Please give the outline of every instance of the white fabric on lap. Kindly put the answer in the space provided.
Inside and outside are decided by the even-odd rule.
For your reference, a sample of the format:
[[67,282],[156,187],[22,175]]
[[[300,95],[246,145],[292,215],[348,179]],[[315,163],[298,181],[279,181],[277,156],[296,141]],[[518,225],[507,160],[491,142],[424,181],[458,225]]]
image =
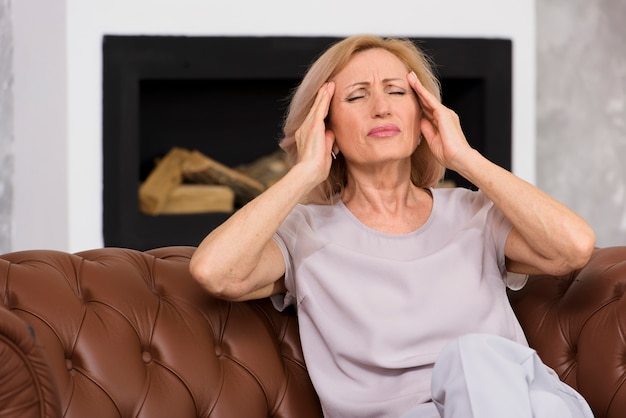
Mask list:
[[470,334],[451,342],[442,352],[433,369],[432,387],[434,402],[442,418],[502,418],[593,418],[593,414],[585,400],[574,390],[560,380],[554,371],[542,363],[535,351],[530,348],[507,339],[493,335],[481,334]]

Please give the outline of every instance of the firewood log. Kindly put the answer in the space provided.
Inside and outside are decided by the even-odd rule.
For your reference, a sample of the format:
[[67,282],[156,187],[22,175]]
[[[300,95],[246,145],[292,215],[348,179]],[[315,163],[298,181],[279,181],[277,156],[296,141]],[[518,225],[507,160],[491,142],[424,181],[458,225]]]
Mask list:
[[160,213],[168,197],[172,190],[181,184],[183,179],[181,169],[182,164],[190,155],[189,151],[181,148],[173,147],[157,164],[155,168],[144,182],[139,186],[139,201],[140,209],[143,213],[151,215],[156,215]]
[[172,190],[159,214],[192,214],[222,212],[226,213],[234,211],[234,194],[233,190],[226,186],[216,185],[184,184],[177,187]]
[[235,200],[238,204],[243,205],[253,199],[265,190],[266,188],[262,183],[241,172],[214,160],[196,150],[192,152],[185,160],[182,167],[182,171],[184,179],[191,182],[206,184],[220,184],[230,187],[235,193]]

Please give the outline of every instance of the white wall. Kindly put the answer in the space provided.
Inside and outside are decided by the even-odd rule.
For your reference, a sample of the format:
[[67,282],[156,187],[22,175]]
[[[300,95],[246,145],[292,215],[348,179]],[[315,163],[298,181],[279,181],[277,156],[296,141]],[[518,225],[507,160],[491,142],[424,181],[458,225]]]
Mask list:
[[[359,0],[300,2],[292,0],[246,1],[215,2],[194,0],[167,1],[163,0],[65,0],[65,7],[65,35],[60,24],[64,22],[58,11],[49,13],[56,23],[33,24],[31,16],[39,13],[43,2],[35,0],[19,0],[21,12],[17,13],[15,25],[31,29],[29,47],[50,49],[44,56],[53,71],[66,70],[66,77],[39,79],[38,89],[16,89],[16,95],[21,95],[22,106],[16,109],[16,117],[24,126],[29,121],[41,123],[20,131],[16,127],[16,141],[33,148],[41,147],[42,152],[31,152],[22,145],[16,167],[16,189],[20,195],[16,200],[16,224],[15,249],[43,246],[74,251],[102,246],[102,154],[101,149],[102,81],[101,42],[104,34],[240,35],[287,35],[338,36],[368,32],[398,36],[492,37],[512,39],[514,47],[513,171],[531,182],[535,182],[535,21],[533,0],[442,0],[438,1],[400,0],[375,1]],[[32,164],[43,167],[53,179],[66,179],[55,186],[52,181],[42,183],[28,172]],[[42,70],[24,68],[26,61],[16,59],[16,74],[23,72],[22,82],[42,76]],[[56,204],[42,203],[39,193],[56,195],[61,203]],[[61,7],[62,0],[48,0],[46,8]],[[40,238],[42,231],[53,234],[46,239]],[[34,103],[33,109],[23,103]]]
[[[67,129],[69,120],[67,96],[67,50],[64,0],[17,0],[12,3],[13,10],[14,46],[13,54],[14,68],[14,155],[12,249],[48,248],[59,249],[70,248],[70,228],[68,208],[69,201],[68,173],[71,163],[67,159],[68,143]],[[85,177],[84,187],[92,187],[98,179]]]

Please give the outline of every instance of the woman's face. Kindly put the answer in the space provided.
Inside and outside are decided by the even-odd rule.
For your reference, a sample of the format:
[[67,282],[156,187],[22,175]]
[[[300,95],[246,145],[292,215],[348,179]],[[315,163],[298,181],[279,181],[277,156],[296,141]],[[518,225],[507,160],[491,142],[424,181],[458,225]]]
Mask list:
[[382,49],[370,49],[354,55],[348,63],[333,79],[336,85],[335,91],[330,107],[328,128],[335,132],[337,146],[347,160],[356,163],[372,163],[396,160],[409,157],[417,147],[420,134],[419,121],[421,114],[416,95],[408,83],[407,79],[408,69],[394,54]]

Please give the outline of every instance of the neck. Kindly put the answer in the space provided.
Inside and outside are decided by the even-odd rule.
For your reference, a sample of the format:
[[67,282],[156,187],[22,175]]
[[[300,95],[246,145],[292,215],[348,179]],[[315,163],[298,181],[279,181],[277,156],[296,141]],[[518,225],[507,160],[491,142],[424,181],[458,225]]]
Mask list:
[[348,180],[341,197],[346,206],[354,204],[368,206],[376,210],[390,210],[394,211],[403,206],[409,204],[416,189],[410,180],[410,164],[408,160],[391,164],[362,167],[355,164],[348,168]]

